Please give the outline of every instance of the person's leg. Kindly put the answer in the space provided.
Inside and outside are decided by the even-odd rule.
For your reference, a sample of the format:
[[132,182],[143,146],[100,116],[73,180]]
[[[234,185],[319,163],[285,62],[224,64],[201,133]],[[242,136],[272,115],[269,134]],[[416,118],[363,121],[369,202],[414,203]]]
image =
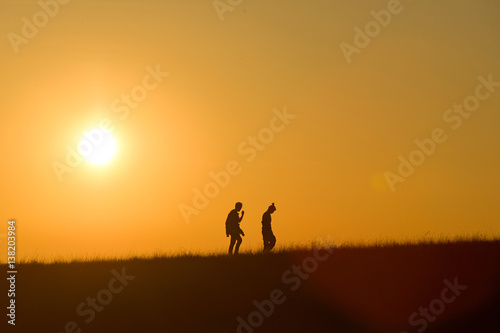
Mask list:
[[273,234],[271,238],[270,237],[269,246],[269,251],[273,249],[276,243],[276,238]]
[[273,235],[271,230],[264,229],[262,233],[263,233],[264,247],[264,252],[266,252],[270,250],[271,248],[271,239]]
[[270,250],[270,246],[269,241],[266,241],[265,247],[264,248],[264,252],[269,252]]
[[233,248],[235,244],[236,240],[236,238],[232,235],[230,235],[231,239],[230,238],[229,254],[231,255],[233,252]]
[[242,238],[239,234],[236,238],[236,243],[235,252],[233,253],[238,254],[240,245],[241,245],[242,241]]

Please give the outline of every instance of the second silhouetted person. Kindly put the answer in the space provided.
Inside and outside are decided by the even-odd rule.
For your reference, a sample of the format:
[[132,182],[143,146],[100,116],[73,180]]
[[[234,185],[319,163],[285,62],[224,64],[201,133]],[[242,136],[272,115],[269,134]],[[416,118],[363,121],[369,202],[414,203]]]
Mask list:
[[276,243],[276,238],[273,233],[271,226],[271,214],[275,212],[277,210],[273,202],[272,205],[269,206],[267,210],[263,215],[262,220],[262,231],[264,247],[264,252],[266,252],[271,251],[274,247]]

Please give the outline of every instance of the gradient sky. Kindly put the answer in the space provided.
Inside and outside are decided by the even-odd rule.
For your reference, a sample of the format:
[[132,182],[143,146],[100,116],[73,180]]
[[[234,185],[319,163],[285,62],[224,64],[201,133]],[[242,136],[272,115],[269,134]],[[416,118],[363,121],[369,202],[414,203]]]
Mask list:
[[[402,1],[389,23],[372,33],[370,44],[351,55],[349,64],[340,46],[342,42],[355,46],[355,29],[375,20],[370,11],[386,10],[392,1],[243,1],[220,18],[211,0],[193,1],[71,0],[44,23],[37,1],[4,0],[0,5],[0,56],[2,97],[0,101],[0,219],[6,228],[8,219],[16,219],[18,227],[18,252],[21,257],[47,259],[56,257],[107,256],[151,253],[155,251],[225,251],[228,244],[224,229],[224,220],[236,201],[241,201],[246,214],[241,225],[246,234],[241,250],[261,248],[261,215],[273,201],[277,205],[272,224],[280,246],[330,237],[334,242],[415,239],[480,233],[492,237],[500,237],[500,176],[500,88],[479,88],[482,94],[490,93],[457,129],[443,118],[448,109],[474,95],[481,76],[500,83],[500,2],[470,0]],[[75,150],[85,131],[98,127],[102,118],[111,121],[119,152],[109,164],[98,167],[84,162],[59,180],[53,168],[53,162],[65,163],[67,146]],[[437,127],[448,137],[403,183],[397,183],[392,191],[386,179],[386,172],[398,173],[399,155],[407,159],[416,148],[415,140],[426,140]],[[212,181],[208,173],[223,171],[231,160],[239,164],[240,172],[187,223],[180,211],[181,204],[193,206],[194,192]],[[124,118],[114,102],[142,83],[148,67],[170,73]],[[265,135],[276,112],[285,110],[294,117],[251,161],[241,150],[250,148],[249,136]],[[35,34],[14,47],[11,33],[23,36],[23,16],[32,23],[34,14],[42,25]],[[1,260],[5,261],[5,238],[1,239]]]

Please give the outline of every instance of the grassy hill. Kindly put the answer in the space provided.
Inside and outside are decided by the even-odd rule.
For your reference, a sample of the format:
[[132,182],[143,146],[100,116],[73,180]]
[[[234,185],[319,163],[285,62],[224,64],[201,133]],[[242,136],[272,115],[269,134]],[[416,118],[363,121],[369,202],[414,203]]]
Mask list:
[[[34,262],[19,265],[16,286],[16,327],[7,326],[5,316],[2,324],[8,331],[25,332],[239,332],[438,332],[500,332],[500,241],[465,241],[460,242],[289,250],[270,254],[246,254],[230,257],[225,255],[136,258],[125,260],[43,264]],[[3,290],[9,290],[5,281]]]

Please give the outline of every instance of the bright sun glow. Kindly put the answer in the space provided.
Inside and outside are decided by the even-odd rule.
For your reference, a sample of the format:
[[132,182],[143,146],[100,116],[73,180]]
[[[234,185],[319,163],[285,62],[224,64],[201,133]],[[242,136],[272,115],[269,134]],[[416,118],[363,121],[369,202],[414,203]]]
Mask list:
[[89,162],[96,165],[101,165],[105,164],[111,160],[115,156],[117,149],[117,145],[115,140],[113,136],[109,133],[104,132],[99,129],[93,129],[93,130],[86,132],[79,144],[79,151],[85,158]]

